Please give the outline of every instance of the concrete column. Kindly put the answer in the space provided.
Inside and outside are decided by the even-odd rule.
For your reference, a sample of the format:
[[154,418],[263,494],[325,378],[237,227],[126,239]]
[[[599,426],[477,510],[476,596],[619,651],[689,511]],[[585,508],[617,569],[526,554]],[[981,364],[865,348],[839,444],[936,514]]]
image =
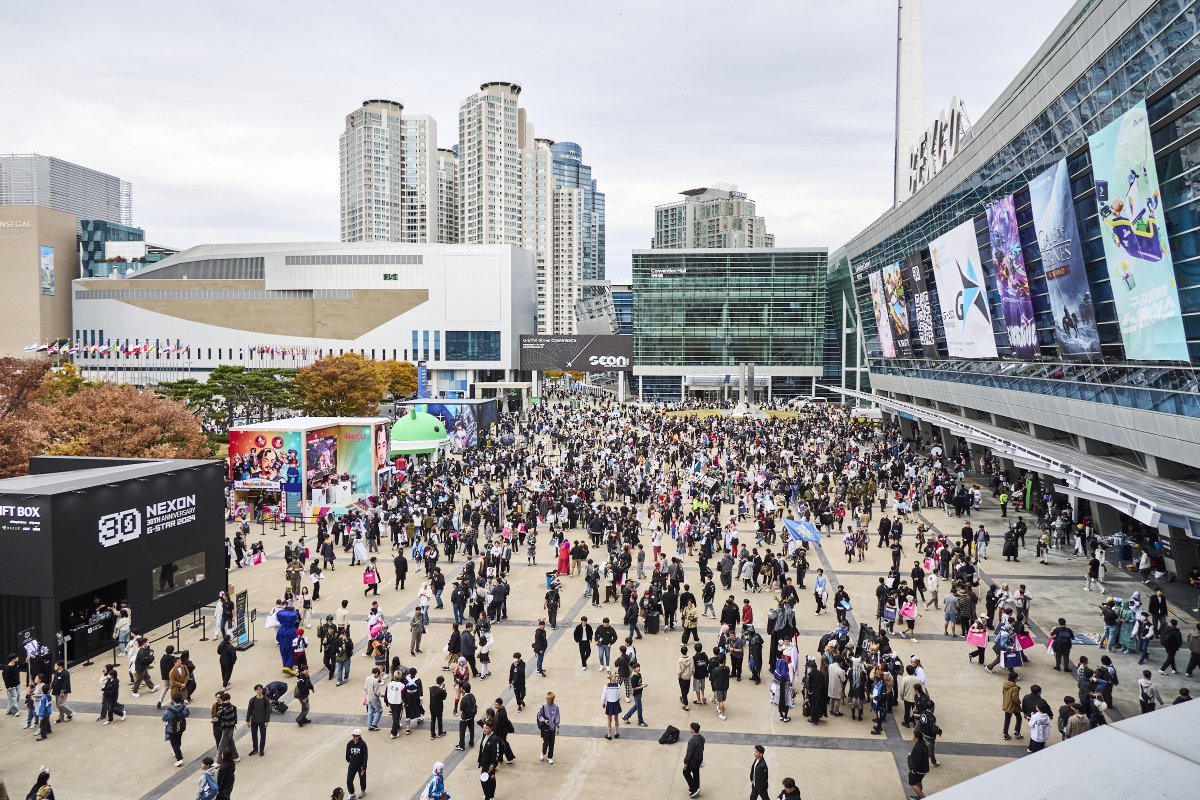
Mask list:
[[618,371],[617,376],[617,403],[624,403],[626,392],[625,375],[625,371]]

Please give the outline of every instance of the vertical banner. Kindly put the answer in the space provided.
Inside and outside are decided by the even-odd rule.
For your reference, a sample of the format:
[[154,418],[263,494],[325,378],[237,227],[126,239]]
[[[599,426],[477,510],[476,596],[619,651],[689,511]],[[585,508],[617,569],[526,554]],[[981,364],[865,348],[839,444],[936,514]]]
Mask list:
[[237,591],[235,598],[235,619],[234,642],[236,649],[241,650],[247,649],[251,646],[248,622],[248,590]]
[[40,292],[42,295],[55,296],[55,277],[54,248],[50,246],[41,246],[39,256],[40,286]]
[[1029,284],[1020,240],[1013,196],[1007,195],[989,207],[986,212],[993,265],[997,284],[1001,299],[1002,311],[1013,356],[1025,359],[1034,358],[1039,355],[1036,326]]
[[1089,138],[1100,223],[1109,275],[1127,358],[1132,360],[1189,361],[1173,264],[1164,221],[1159,221],[1160,194],[1146,107],[1144,100]]
[[869,274],[868,278],[873,310],[882,356],[888,358],[894,358],[896,354],[891,326],[887,318],[882,288],[882,272],[876,271]]
[[1030,202],[1040,250],[1042,266],[1055,323],[1055,332],[1061,356],[1065,359],[1094,358],[1101,356],[1100,343],[1090,288],[1084,265],[1066,160],[1062,159],[1029,183]]
[[929,244],[937,294],[941,311],[949,356],[959,358],[993,358],[998,355],[986,297],[986,292],[973,221],[968,220]]
[[417,365],[417,397],[422,398],[429,397],[427,365],[425,361],[419,361]]
[[893,336],[894,347],[897,355],[902,358],[911,358],[913,354],[908,308],[908,294],[900,262],[898,262],[884,267],[882,271],[882,285],[885,311]]
[[938,357],[936,337],[931,298],[922,271],[922,261],[920,253],[913,253],[906,259],[905,268],[916,318],[915,336],[912,343],[914,350],[919,343],[922,356],[928,359],[934,359]]

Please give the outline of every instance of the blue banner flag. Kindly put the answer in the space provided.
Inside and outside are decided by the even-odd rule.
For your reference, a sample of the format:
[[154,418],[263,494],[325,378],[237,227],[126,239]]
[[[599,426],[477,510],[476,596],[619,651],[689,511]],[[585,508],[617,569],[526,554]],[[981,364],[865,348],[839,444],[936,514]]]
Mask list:
[[790,539],[797,541],[806,541],[814,543],[820,546],[821,537],[819,529],[812,522],[784,519],[783,522],[789,534]]

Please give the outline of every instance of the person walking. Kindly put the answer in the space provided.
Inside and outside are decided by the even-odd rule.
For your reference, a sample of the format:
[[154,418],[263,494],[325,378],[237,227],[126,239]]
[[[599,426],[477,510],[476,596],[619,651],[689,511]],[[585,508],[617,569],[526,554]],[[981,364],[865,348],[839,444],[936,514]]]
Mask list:
[[520,652],[514,652],[512,665],[510,664],[508,685],[513,690],[518,712],[523,711],[525,706],[526,688],[526,664],[523,660]]
[[1190,679],[1193,675],[1193,673],[1200,665],[1200,624],[1197,624],[1194,632],[1188,634],[1187,643],[1189,650],[1189,660],[1185,672]]
[[501,742],[495,733],[491,721],[485,721],[483,725],[481,739],[477,757],[477,766],[480,771],[480,779],[485,800],[490,800],[495,796],[496,786],[496,772],[502,758],[501,749]]
[[688,652],[688,648],[685,645],[680,647],[680,658],[677,665],[677,676],[680,693],[680,699],[683,711],[689,710],[689,693],[694,673],[694,664]]
[[18,654],[12,653],[3,668],[3,681],[7,700],[6,715],[19,716],[20,712],[19,704],[21,693],[21,669]]
[[1028,719],[1029,737],[1028,753],[1035,753],[1045,748],[1049,735],[1051,725],[1050,706],[1043,700],[1039,698],[1033,712]]
[[175,693],[169,706],[162,716],[165,736],[171,747],[175,757],[175,764],[177,768],[183,766],[182,739],[190,712],[181,693]]
[[250,729],[252,740],[252,749],[248,755],[256,755],[265,756],[265,749],[267,729],[272,713],[272,703],[265,695],[265,687],[261,684],[256,684],[254,688],[255,693],[248,703],[245,715],[246,726]]
[[561,717],[559,708],[555,702],[555,696],[554,692],[547,692],[545,701],[539,708],[537,715],[537,724],[542,738],[541,753],[538,761],[545,759],[551,766],[554,762],[554,752],[555,740],[561,724]]
[[913,746],[908,757],[908,783],[913,792],[912,798],[922,798],[926,796],[923,790],[923,780],[930,768],[929,752],[922,734],[918,731],[914,731],[912,736]]
[[214,710],[215,722],[214,726],[219,734],[217,745],[218,754],[230,750],[234,761],[240,760],[234,739],[234,735],[238,722],[238,715],[236,707],[231,701],[231,695],[227,692],[223,691],[217,694],[218,701]]
[[[536,659],[536,671],[539,676],[546,677],[546,673],[544,669],[544,656],[548,649],[548,637],[545,620],[538,620],[538,625],[534,632],[534,640],[532,646]],[[522,683],[525,678],[522,671]]]
[[588,667],[588,660],[591,654],[591,644],[594,634],[592,627],[588,623],[588,617],[582,616],[579,623],[576,626],[573,632],[573,639],[577,644],[583,671],[586,671]]
[[221,642],[217,648],[222,680],[222,688],[227,689],[230,683],[234,666],[238,656],[236,647],[233,643],[230,635],[224,635]]
[[445,790],[444,773],[445,768],[443,762],[438,761],[433,766],[432,775],[424,793],[422,796],[426,800],[449,800],[450,796]]
[[[345,749],[345,758],[347,765],[346,782],[347,792],[349,800],[355,800],[359,796],[365,796],[367,780],[368,750],[367,743],[362,739],[361,730],[354,729]],[[354,782],[356,776],[359,784],[359,792],[356,796],[354,789]]]
[[296,719],[296,723],[300,728],[311,722],[308,718],[311,694],[315,692],[315,688],[312,682],[307,665],[300,667],[298,678],[293,691],[293,697],[300,703],[300,710]]
[[637,726],[647,727],[643,715],[643,693],[645,686],[642,676],[640,663],[634,665],[629,684],[631,692],[632,704],[623,717],[624,721],[628,724],[635,711],[638,718]]
[[1021,733],[1022,714],[1020,693],[1017,673],[1009,670],[1006,682],[1002,685],[1002,692],[1001,709],[1004,714],[1003,739],[1008,740],[1015,737],[1009,735],[1010,722],[1015,722],[1014,734],[1016,739],[1024,738]]
[[1171,674],[1177,674],[1176,655],[1183,643],[1183,638],[1178,626],[1178,620],[1172,619],[1164,626],[1160,636],[1160,643],[1166,653],[1166,657],[1160,669],[1160,674],[1166,674],[1169,667]]
[[1158,705],[1166,705],[1159,690],[1152,680],[1152,674],[1150,670],[1143,670],[1141,679],[1137,681],[1139,692],[1139,701],[1142,714],[1153,712]]
[[422,638],[425,632],[425,628],[426,622],[420,610],[415,610],[410,620],[410,656],[414,656],[423,652],[421,649]]
[[465,751],[467,747],[473,747],[475,740],[474,730],[475,722],[475,716],[478,710],[476,699],[471,692],[470,683],[464,683],[460,686],[462,693],[457,703],[457,708],[459,715],[459,740],[456,750]]
[[704,754],[705,738],[700,734],[701,726],[693,721],[690,725],[691,736],[688,741],[683,761],[683,768],[682,772],[689,790],[689,797],[694,798],[700,796],[700,769],[704,760]]
[[364,695],[367,712],[368,731],[374,731],[379,730],[379,724],[382,717],[383,703],[382,694],[381,671],[379,667],[374,667],[371,672],[364,681]]
[[219,752],[219,765],[216,776],[217,784],[217,791],[216,800],[232,800],[232,791],[235,784],[236,758],[233,751],[227,749]]
[[53,697],[57,712],[56,724],[73,719],[73,712],[67,704],[71,689],[71,675],[62,661],[56,661],[54,668],[54,673],[51,679],[51,687],[50,692]]
[[403,718],[404,711],[403,707],[404,699],[403,695],[405,686],[402,673],[397,670],[392,673],[390,681],[386,685],[384,692],[384,699],[390,711],[392,721],[390,735],[392,739],[398,738]]
[[751,791],[749,800],[770,800],[768,795],[769,777],[769,771],[765,756],[765,747],[760,744],[753,747],[753,758],[750,771],[750,777]]

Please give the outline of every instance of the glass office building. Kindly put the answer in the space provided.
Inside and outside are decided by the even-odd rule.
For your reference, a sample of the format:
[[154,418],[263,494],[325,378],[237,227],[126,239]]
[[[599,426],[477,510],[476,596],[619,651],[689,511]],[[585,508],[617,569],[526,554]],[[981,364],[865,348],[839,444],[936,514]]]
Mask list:
[[[551,145],[552,166],[556,187],[579,189],[582,194],[581,234],[582,254],[581,279],[585,281],[599,281],[605,279],[605,195],[597,190],[597,183],[592,177],[592,167],[582,162],[582,149],[576,142],[562,141]],[[590,294],[585,290],[585,300]]]
[[611,288],[612,301],[616,317],[617,331],[618,335],[633,335],[633,290],[631,284],[622,284],[612,283]]
[[[831,255],[836,273],[853,282],[875,398],[912,430],[964,439],[1004,455],[1012,469],[1037,471],[1108,532],[1144,532],[1161,547],[1170,572],[1186,574],[1200,559],[1200,384],[1200,23],[1195,4],[1181,0],[1080,0],[977,124],[959,154],[912,196]],[[1169,336],[1137,337],[1155,315],[1174,326]],[[1074,284],[1072,305],[1065,305],[1061,279],[1070,274]],[[1155,305],[1130,305],[1153,285]],[[1046,190],[1053,172],[1057,195]]]
[[824,371],[828,307],[827,284],[827,250],[820,248],[790,248],[782,249],[714,249],[633,251],[633,306],[634,372],[642,399],[674,401],[688,394],[706,391],[725,392],[722,387],[737,383],[740,364],[755,364],[761,400],[776,395],[812,395]]

